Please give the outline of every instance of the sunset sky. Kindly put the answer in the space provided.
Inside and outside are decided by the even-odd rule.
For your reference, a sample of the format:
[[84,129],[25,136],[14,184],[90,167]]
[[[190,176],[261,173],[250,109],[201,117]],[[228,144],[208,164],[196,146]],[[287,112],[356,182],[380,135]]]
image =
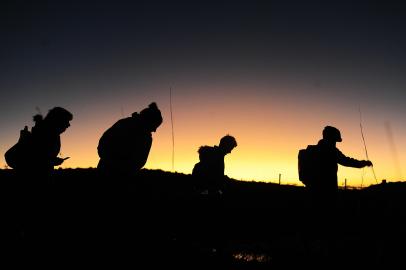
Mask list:
[[[343,142],[336,144],[344,154],[359,159],[367,159],[360,129],[360,110],[366,146],[378,180],[399,181],[405,178],[406,148],[406,75],[406,5],[399,1],[255,1],[64,1],[3,1],[0,5],[0,73],[0,126],[1,130],[0,165],[5,167],[4,152],[18,140],[20,128],[33,125],[32,116],[40,111],[44,114],[53,106],[63,106],[74,114],[71,126],[62,136],[61,156],[71,156],[62,167],[95,167],[98,161],[97,144],[101,134],[116,121],[146,107],[154,100],[161,109],[164,121],[153,136],[153,143],[146,168],[172,171],[172,136],[169,92],[171,87],[175,144],[174,171],[190,174],[198,158],[197,149],[202,145],[215,145],[223,135],[230,134],[236,137],[239,146],[225,158],[227,176],[237,179],[276,182],[281,173],[283,183],[298,184],[297,161],[298,150],[319,141],[324,126],[333,125],[341,130]],[[376,184],[371,168],[360,169],[339,167],[339,185],[347,179],[349,186]]]

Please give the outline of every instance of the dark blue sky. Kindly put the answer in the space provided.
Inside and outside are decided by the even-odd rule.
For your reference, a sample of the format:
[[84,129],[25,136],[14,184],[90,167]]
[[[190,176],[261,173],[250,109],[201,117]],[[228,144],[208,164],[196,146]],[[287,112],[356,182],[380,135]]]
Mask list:
[[[17,83],[33,83],[39,78],[69,76],[73,79],[83,76],[89,78],[98,77],[105,72],[120,81],[128,76],[127,72],[147,75],[152,68],[158,74],[167,73],[194,76],[187,72],[198,73],[219,74],[231,72],[253,75],[270,73],[284,78],[301,77],[334,77],[334,74],[323,74],[327,70],[340,76],[369,77],[374,74],[385,73],[384,79],[395,81],[401,78],[406,66],[405,43],[405,4],[399,1],[103,1],[8,1],[12,4],[2,2],[1,31],[2,42],[0,70],[5,78],[1,82],[2,89],[7,92]],[[197,71],[192,72],[190,66]]]
[[[85,100],[93,96],[95,91],[101,96],[115,94],[98,86],[130,84],[135,80],[174,82],[185,81],[201,82],[225,80],[244,80],[258,81],[272,79],[283,83],[315,85],[306,94],[318,96],[321,92],[335,91],[338,86],[344,95],[360,99],[365,97],[403,107],[399,102],[403,96],[405,80],[403,75],[406,69],[406,5],[401,1],[253,1],[124,1],[116,0],[88,1],[2,1],[1,7],[0,84],[0,90],[9,98],[1,100],[0,105],[10,111],[19,97],[24,105],[28,105],[30,100],[39,103],[35,98],[62,97]],[[388,91],[390,101],[385,101],[380,94]],[[69,93],[61,85],[72,85]]]

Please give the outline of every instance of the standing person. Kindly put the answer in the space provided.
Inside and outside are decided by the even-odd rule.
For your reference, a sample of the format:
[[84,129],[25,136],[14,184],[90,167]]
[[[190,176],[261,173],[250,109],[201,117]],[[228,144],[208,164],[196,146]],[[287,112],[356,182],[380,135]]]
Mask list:
[[348,167],[361,168],[368,166],[372,166],[372,162],[368,160],[359,160],[345,156],[336,146],[336,142],[342,142],[341,133],[337,128],[331,126],[327,126],[323,129],[322,138],[317,145],[309,145],[306,151],[309,153],[306,159],[301,159],[299,154],[299,177],[305,184],[311,194],[313,199],[316,199],[319,206],[334,206],[337,195],[338,187],[337,170],[338,172],[338,164]]
[[[341,132],[336,128],[331,126],[327,126],[323,129],[322,138],[317,145],[309,145],[306,150],[300,150],[299,155],[299,177],[301,181],[305,183],[306,188],[309,192],[311,205],[312,231],[321,242],[328,249],[329,242],[335,233],[337,209],[338,183],[337,174],[338,168],[338,164],[348,167],[361,168],[368,166],[372,166],[372,162],[368,160],[359,160],[345,156],[336,146],[336,142],[342,142]],[[329,250],[324,250],[323,253],[329,253]]]
[[227,135],[222,137],[218,146],[201,146],[198,151],[200,161],[195,164],[192,173],[198,192],[198,202],[196,214],[196,222],[201,224],[195,225],[202,228],[201,234],[203,247],[209,249],[209,252],[213,254],[216,259],[225,259],[223,254],[226,236],[225,235],[226,230],[224,222],[227,220],[224,216],[224,194],[228,178],[224,173],[225,166],[224,159],[226,155],[230,153],[237,145],[236,139],[233,136]]

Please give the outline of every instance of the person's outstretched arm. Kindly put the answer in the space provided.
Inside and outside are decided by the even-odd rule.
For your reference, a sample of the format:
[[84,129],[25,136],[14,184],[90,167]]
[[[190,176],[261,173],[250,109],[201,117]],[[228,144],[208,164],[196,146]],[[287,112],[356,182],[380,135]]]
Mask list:
[[349,167],[360,168],[366,167],[367,166],[371,166],[373,165],[371,161],[367,160],[359,160],[345,156],[341,151],[337,150],[337,162],[341,165]]

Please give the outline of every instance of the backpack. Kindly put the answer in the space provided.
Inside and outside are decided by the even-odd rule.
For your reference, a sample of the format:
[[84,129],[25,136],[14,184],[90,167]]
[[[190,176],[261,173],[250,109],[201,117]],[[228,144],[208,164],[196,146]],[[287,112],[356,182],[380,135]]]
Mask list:
[[201,177],[205,175],[207,170],[207,163],[210,162],[212,154],[213,149],[209,146],[201,146],[198,151],[199,155],[199,162],[195,164],[194,169],[193,167],[192,175],[196,177]]
[[29,159],[32,147],[32,133],[29,131],[27,126],[26,125],[24,129],[20,131],[20,135],[19,139],[16,144],[13,145],[10,149],[6,151],[5,155],[5,160],[8,166],[14,169],[18,168],[27,164],[29,164],[30,160]]
[[308,145],[306,149],[299,150],[298,157],[298,164],[299,180],[307,187],[314,185],[317,181],[319,177],[318,174],[319,166],[321,157],[319,148],[315,145]]
[[201,146],[198,151],[199,155],[199,160],[202,162],[210,162],[212,158],[213,154],[214,148],[210,146]]

